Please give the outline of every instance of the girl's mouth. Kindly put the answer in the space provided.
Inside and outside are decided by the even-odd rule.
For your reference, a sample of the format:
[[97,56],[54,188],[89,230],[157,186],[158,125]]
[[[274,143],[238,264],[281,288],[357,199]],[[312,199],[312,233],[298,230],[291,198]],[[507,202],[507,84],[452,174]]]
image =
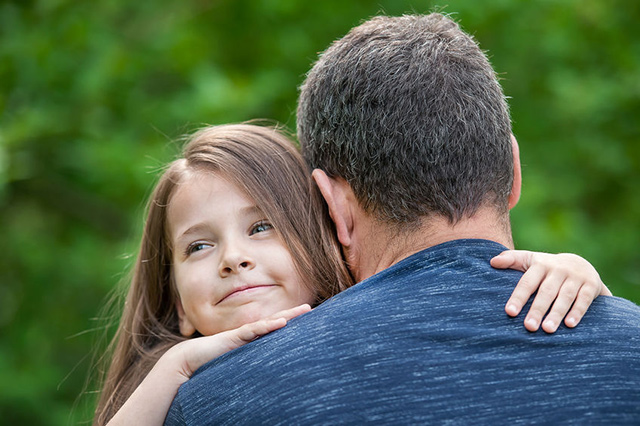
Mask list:
[[235,288],[221,299],[217,304],[221,303],[226,300],[232,298],[243,295],[247,295],[275,286],[274,284],[266,284],[262,285],[245,285]]

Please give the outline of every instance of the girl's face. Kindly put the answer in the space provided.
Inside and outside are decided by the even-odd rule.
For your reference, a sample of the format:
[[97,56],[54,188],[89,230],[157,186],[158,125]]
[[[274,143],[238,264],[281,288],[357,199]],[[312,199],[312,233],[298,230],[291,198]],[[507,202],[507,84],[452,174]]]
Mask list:
[[262,319],[279,311],[314,301],[314,294],[302,285],[303,281],[296,271],[292,256],[260,209],[237,188],[226,180],[210,173],[196,173],[188,178],[177,187],[168,209],[168,222],[173,251],[173,274],[180,299],[176,303],[179,316],[181,335],[190,336],[196,330],[205,336],[236,328],[244,324]]

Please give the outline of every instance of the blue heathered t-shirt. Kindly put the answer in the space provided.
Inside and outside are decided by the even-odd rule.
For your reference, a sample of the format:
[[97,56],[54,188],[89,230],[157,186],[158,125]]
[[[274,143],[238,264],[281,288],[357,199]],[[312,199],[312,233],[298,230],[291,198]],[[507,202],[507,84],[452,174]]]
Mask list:
[[522,273],[493,269],[488,261],[506,248],[486,240],[455,240],[421,251],[339,294],[303,316],[292,320],[286,327],[208,363],[180,388],[164,424],[363,424],[570,424],[640,424],[640,307],[619,297],[601,297],[595,300],[577,329],[561,327],[554,335],[527,332],[523,326],[524,313],[513,319],[504,313],[505,304]]

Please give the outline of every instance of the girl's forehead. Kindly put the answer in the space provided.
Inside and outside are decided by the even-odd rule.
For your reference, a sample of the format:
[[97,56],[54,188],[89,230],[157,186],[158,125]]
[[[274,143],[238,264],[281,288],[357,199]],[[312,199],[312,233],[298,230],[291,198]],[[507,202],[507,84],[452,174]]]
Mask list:
[[252,198],[238,185],[234,181],[219,173],[204,171],[186,174],[177,185],[168,204],[167,221],[168,228],[175,230],[179,228],[181,223],[210,220],[220,217],[222,213],[233,214],[241,214],[261,212],[260,203]]
[[247,194],[245,190],[232,179],[218,172],[203,170],[205,171],[194,171],[184,175],[182,179],[178,182],[173,193],[172,198],[169,202],[169,211],[186,202],[190,204],[207,202],[207,200],[214,203],[223,204],[242,202],[244,204],[255,204],[254,200]]

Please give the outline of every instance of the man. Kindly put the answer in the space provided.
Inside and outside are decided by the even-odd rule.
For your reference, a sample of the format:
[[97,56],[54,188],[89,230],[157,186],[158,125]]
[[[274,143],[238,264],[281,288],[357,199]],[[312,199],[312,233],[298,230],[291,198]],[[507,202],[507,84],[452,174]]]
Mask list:
[[298,113],[298,133],[305,158],[328,205],[346,260],[358,283],[281,330],[205,365],[179,392],[166,423],[366,423],[418,424],[441,423],[592,423],[631,424],[640,422],[640,309],[632,303],[615,297],[598,298],[576,330],[560,329],[556,334],[528,333],[517,320],[500,313],[520,274],[491,268],[488,260],[512,245],[508,213],[520,195],[520,170],[517,145],[511,133],[507,104],[491,66],[474,41],[445,16],[434,14],[426,16],[377,17],[359,26],[324,52],[302,85]]

